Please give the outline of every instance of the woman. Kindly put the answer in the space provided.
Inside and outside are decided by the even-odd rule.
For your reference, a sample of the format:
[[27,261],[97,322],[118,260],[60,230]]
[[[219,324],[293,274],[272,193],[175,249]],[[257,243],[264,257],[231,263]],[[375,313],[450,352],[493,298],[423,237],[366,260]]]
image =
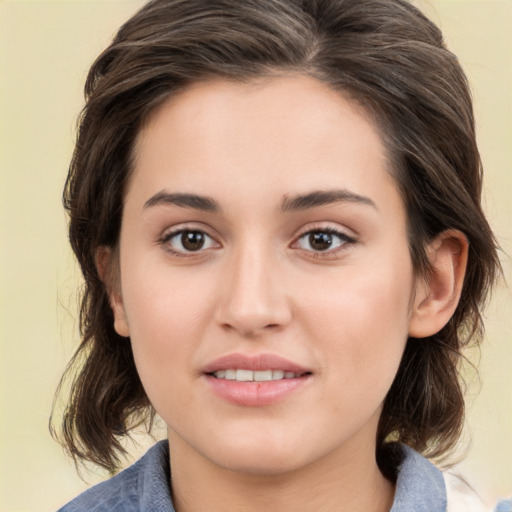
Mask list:
[[402,0],[253,0],[249,1],[159,0],[150,2],[128,21],[91,69],[86,86],[87,101],[64,195],[70,218],[70,240],[87,282],[81,310],[82,341],[69,371],[77,371],[63,425],[63,439],[74,459],[90,460],[114,472],[118,465],[122,436],[157,413],[167,424],[168,441],[157,444],[139,462],[63,507],[67,510],[306,510],[445,511],[447,496],[443,474],[423,457],[438,458],[448,453],[460,435],[464,405],[458,373],[461,349],[481,336],[480,309],[499,269],[495,241],[480,207],[481,171],[467,81],[455,57],[445,49],[439,30],[416,9]]

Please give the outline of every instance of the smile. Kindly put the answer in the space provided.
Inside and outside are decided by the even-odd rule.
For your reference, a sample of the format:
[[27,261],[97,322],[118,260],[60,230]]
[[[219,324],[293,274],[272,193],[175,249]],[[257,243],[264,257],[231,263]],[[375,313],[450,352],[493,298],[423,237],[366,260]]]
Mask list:
[[277,370],[264,370],[256,371],[244,369],[228,369],[224,370],[220,370],[213,373],[213,376],[218,379],[235,380],[241,382],[254,382],[275,381],[285,379],[291,379],[300,377],[303,375],[301,374],[289,371]]
[[220,357],[205,365],[201,370],[202,378],[213,395],[224,401],[237,406],[248,407],[259,407],[273,405],[288,399],[310,385],[314,377],[313,373],[310,368],[305,367],[279,355],[266,353],[254,354],[232,353]]

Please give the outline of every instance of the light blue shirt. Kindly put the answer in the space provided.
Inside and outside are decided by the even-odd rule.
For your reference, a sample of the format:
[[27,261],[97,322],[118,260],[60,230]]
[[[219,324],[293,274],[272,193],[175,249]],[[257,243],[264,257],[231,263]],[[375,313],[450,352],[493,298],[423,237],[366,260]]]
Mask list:
[[[161,441],[151,448],[144,456],[131,466],[110,479],[94,486],[83,493],[62,508],[57,512],[175,512],[170,494],[169,449],[167,441]],[[445,512],[447,504],[446,490],[442,472],[426,459],[409,447],[401,445],[403,452],[402,462],[397,469],[397,477],[395,497],[391,512]],[[499,503],[494,512],[512,512],[512,503],[510,499]]]

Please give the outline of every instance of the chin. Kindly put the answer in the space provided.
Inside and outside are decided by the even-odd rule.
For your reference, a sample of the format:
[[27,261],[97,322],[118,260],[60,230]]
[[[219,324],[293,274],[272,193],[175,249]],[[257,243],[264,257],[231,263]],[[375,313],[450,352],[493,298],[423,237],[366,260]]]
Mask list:
[[[310,462],[304,441],[293,440],[289,437],[284,441],[280,439],[273,439],[268,435],[262,435],[257,439],[246,436],[238,442],[223,443],[219,443],[215,453],[206,454],[212,463],[231,471],[251,475],[276,475],[288,473],[298,469],[306,465]],[[302,446],[302,450],[296,449]]]
[[281,475],[292,472],[303,466],[298,460],[290,460],[289,456],[272,456],[266,451],[261,450],[259,453],[253,456],[242,455],[239,453],[235,454],[231,457],[225,455],[222,460],[213,462],[227,470],[241,474],[260,476],[272,476]]

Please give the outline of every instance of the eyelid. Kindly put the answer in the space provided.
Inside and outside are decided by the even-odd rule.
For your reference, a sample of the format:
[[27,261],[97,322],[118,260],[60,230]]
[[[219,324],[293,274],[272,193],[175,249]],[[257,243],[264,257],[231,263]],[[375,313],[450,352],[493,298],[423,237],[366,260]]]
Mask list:
[[318,222],[312,222],[307,224],[303,226],[299,229],[294,237],[295,240],[306,234],[317,231],[328,232],[342,236],[355,241],[358,239],[358,234],[352,230],[333,221],[323,221]]
[[[204,253],[211,249],[216,249],[222,246],[221,244],[216,236],[212,235],[209,229],[203,225],[183,223],[165,229],[158,238],[157,243],[163,247],[163,249],[174,256],[181,257],[195,257],[204,256]],[[213,247],[201,248],[196,251],[176,250],[171,247],[169,242],[175,237],[185,232],[198,232],[203,234],[215,243]]]
[[[305,252],[310,256],[316,258],[326,258],[336,256],[338,252],[343,252],[354,246],[358,241],[357,236],[347,233],[348,230],[346,230],[340,227],[335,227],[331,224],[327,225],[325,224],[317,223],[312,225],[308,225],[302,228],[294,238],[290,247],[299,249]],[[297,246],[300,240],[309,235],[316,232],[333,234],[338,237],[343,243],[331,249],[327,249],[323,251],[308,250]]]

